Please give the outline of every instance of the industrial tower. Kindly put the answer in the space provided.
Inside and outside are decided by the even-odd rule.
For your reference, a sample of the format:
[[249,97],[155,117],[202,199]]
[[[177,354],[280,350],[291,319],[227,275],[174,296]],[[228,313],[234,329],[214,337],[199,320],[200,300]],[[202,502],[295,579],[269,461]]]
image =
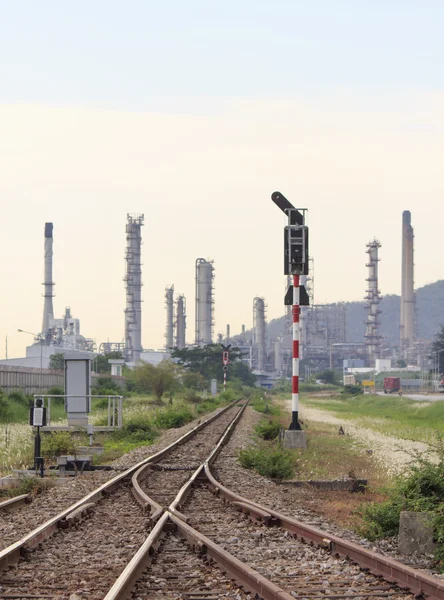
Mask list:
[[266,361],[266,329],[265,306],[265,302],[263,298],[255,297],[253,301],[253,345],[257,351],[257,370],[261,372],[265,371]]
[[180,350],[184,349],[186,345],[186,300],[184,295],[179,295],[176,304],[176,341],[175,346]]
[[213,287],[214,269],[212,261],[208,261],[202,258],[197,258],[195,265],[195,343],[202,346],[212,343],[214,319],[213,318]]
[[400,343],[402,355],[405,355],[409,347],[413,345],[414,340],[415,322],[414,272],[414,233],[411,224],[411,215],[410,211],[403,211],[402,218],[402,264],[401,287],[400,328]]
[[125,330],[125,359],[129,362],[135,363],[140,359],[140,355],[142,351],[141,334],[141,291],[142,287],[141,274],[141,228],[144,222],[144,215],[133,215],[127,214],[126,235],[127,244],[126,249],[126,274],[124,278],[126,289]]
[[166,341],[165,348],[167,350],[173,347],[174,343],[174,319],[173,315],[174,311],[174,285],[165,289],[165,296],[166,318],[166,331],[165,335]]
[[53,301],[54,294],[53,291],[54,282],[52,281],[53,271],[53,223],[47,222],[45,226],[44,255],[44,304],[42,330],[44,337],[50,327],[50,321],[54,318]]
[[380,348],[382,337],[378,332],[379,326],[379,322],[378,317],[381,312],[379,308],[379,303],[381,298],[378,286],[378,263],[380,259],[378,257],[378,252],[381,245],[379,241],[375,239],[374,241],[367,244],[367,252],[369,256],[369,260],[366,265],[369,270],[369,276],[367,279],[368,285],[367,294],[365,298],[367,302],[366,306],[368,313],[366,323],[365,339],[369,364],[370,367],[375,366],[375,360],[380,358]]

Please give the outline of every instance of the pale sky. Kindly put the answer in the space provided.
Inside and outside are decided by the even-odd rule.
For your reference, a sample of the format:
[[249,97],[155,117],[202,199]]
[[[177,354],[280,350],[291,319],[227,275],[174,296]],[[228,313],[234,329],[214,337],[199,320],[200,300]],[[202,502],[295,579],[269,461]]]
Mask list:
[[16,332],[19,327],[36,333],[42,327],[43,233],[45,220],[54,222],[55,314],[61,316],[67,304],[81,321],[82,334],[98,341],[120,341],[123,335],[125,222],[127,213],[144,213],[143,244],[143,345],[151,349],[164,345],[164,287],[171,284],[188,298],[188,342],[194,340],[194,263],[197,256],[215,260],[216,333],[230,323],[232,334],[252,325],[252,300],[257,294],[267,299],[269,320],[283,314],[283,216],[269,198],[278,189],[296,206],[309,208],[310,252],[315,258],[315,301],[362,300],[366,288],[365,245],[376,236],[381,242],[380,287],[383,294],[400,292],[401,211],[411,209],[415,238],[416,286],[443,278],[440,242],[444,218],[442,160],[444,153],[443,2],[355,0],[180,2],[85,2],[0,0],[0,190],[3,211],[0,221],[1,259],[0,341],[9,335],[9,357],[22,355],[31,337]]

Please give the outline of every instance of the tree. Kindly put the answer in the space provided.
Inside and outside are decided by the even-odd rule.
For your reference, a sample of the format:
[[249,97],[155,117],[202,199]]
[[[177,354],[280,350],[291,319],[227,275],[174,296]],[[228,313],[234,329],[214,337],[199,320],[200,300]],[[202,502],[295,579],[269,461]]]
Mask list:
[[103,354],[97,354],[95,357],[93,363],[95,373],[111,373],[111,366],[108,361],[110,359],[122,359],[123,357],[122,352],[118,351],[114,351],[109,353]]
[[337,384],[337,376],[335,371],[331,369],[327,369],[318,374],[318,378],[320,381],[326,384]]
[[61,371],[64,370],[65,366],[64,359],[64,354],[62,353],[55,353],[50,356],[49,365],[49,369]]
[[[207,382],[213,378],[223,382],[222,347],[216,344],[212,344],[201,347],[186,348],[182,350],[175,349],[172,353],[172,358],[177,360],[178,364],[182,366],[186,372],[190,372],[199,373]],[[251,371],[246,363],[242,362],[242,352],[238,347],[232,347],[229,356],[230,361],[228,373],[228,377],[240,377],[244,383],[251,386],[255,378]]]
[[180,384],[180,367],[169,360],[164,360],[156,366],[142,361],[134,368],[133,375],[136,390],[140,392],[153,392],[160,401],[164,393],[176,391]]
[[[432,351],[430,357],[432,361],[432,369],[438,362],[439,368],[439,372],[440,374],[444,373],[444,325],[441,325],[439,330],[435,336],[434,340],[432,344]],[[438,355],[438,359],[436,358]]]

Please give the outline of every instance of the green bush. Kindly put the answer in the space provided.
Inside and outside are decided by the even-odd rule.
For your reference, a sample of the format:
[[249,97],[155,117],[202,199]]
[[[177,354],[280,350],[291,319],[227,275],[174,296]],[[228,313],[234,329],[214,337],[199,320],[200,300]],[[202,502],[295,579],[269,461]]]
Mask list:
[[177,405],[175,406],[169,406],[158,410],[154,416],[153,421],[154,426],[160,429],[178,428],[184,425],[193,419],[193,415],[188,406],[181,405]]
[[218,395],[219,400],[226,402],[234,402],[234,401],[239,399],[242,397],[242,393],[238,390],[228,388],[227,390]]
[[431,512],[434,516],[435,538],[438,544],[435,556],[443,567],[444,563],[444,443],[439,436],[437,443],[433,448],[435,456],[431,456],[431,451],[423,454],[416,452],[412,454],[413,461],[408,473],[398,478],[392,488],[388,490],[389,499],[384,502],[369,504],[362,509],[363,524],[360,529],[360,533],[371,540],[397,534],[399,530],[399,520],[401,511]]
[[363,391],[361,386],[359,385],[345,385],[342,391],[341,390],[341,395],[351,395],[356,396],[362,394]]
[[[65,392],[63,387],[55,386],[52,387],[47,390],[46,395],[52,395],[57,396],[61,395],[63,396]],[[52,401],[58,400],[60,399],[52,399]],[[61,399],[62,401],[64,400],[62,399]]]
[[8,394],[8,399],[12,402],[14,402],[23,406],[27,408],[29,408],[33,405],[34,401],[33,397],[30,395],[24,394],[23,392],[19,391],[14,391]]
[[68,431],[59,431],[45,434],[42,436],[41,451],[43,457],[53,460],[60,455],[73,454],[75,450],[75,445],[73,439]]
[[183,396],[184,401],[187,402],[194,404],[199,404],[203,402],[203,398],[194,390],[192,389],[188,389]]
[[280,411],[277,407],[273,406],[271,399],[266,399],[261,396],[253,396],[252,401],[251,399],[251,404],[256,411],[261,413],[275,415],[279,415]]
[[17,487],[11,488],[8,492],[8,497],[15,497],[20,495],[29,494],[33,497],[37,496],[44,491],[51,488],[55,485],[54,479],[43,479],[39,477],[26,476],[20,483]]
[[238,455],[238,459],[242,467],[249,469],[255,469],[258,473],[262,475],[278,481],[292,477],[295,471],[294,464],[294,455],[292,451],[281,448],[279,445],[271,445],[265,448],[261,448],[253,445],[239,451]]
[[280,424],[272,421],[261,421],[255,428],[256,433],[264,440],[275,440],[278,436],[281,428]]

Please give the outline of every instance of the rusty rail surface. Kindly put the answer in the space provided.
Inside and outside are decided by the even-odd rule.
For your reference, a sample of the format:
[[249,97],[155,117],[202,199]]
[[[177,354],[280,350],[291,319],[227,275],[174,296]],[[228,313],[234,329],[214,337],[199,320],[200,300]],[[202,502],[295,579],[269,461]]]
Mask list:
[[143,466],[158,461],[179,445],[185,443],[198,432],[239,402],[235,401],[205,420],[162,450],[143,460],[138,463],[97,488],[63,511],[50,519],[27,534],[21,539],[0,551],[0,571],[6,569],[9,565],[14,564],[19,560],[23,550],[35,547],[40,543],[55,533],[59,528],[61,523],[65,521],[70,514],[77,510],[83,505],[97,502],[103,495],[111,491],[123,482],[128,480],[135,472]]
[[401,587],[405,587],[418,595],[423,594],[431,600],[444,600],[444,581],[405,565],[393,559],[367,549],[352,542],[322,531],[241,496],[228,489],[215,479],[207,462],[204,467],[205,474],[212,488],[221,496],[239,508],[239,503],[243,506],[244,512],[248,512],[257,519],[263,513],[271,515],[274,524],[284,528],[301,539],[312,542],[319,546],[328,547],[332,553],[349,559],[361,567],[370,570],[373,574],[383,576],[388,582],[395,582]]
[[31,502],[31,498],[30,494],[23,494],[0,502],[0,511],[11,511],[15,510],[19,508],[25,504]]

